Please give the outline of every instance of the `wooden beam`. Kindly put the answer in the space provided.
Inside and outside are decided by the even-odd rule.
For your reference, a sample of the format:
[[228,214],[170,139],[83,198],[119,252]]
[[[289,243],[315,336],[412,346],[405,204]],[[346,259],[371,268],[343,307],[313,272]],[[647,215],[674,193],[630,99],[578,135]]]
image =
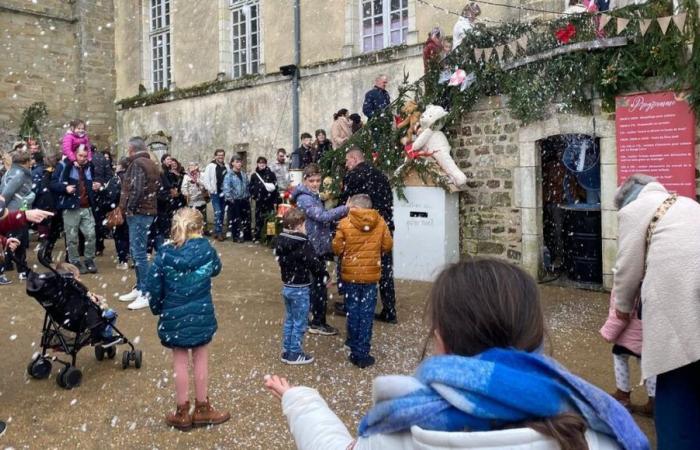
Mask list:
[[624,46],[628,44],[628,37],[614,37],[612,38],[600,39],[593,41],[583,42],[559,47],[537,54],[528,56],[522,59],[516,60],[501,65],[504,70],[510,70],[538,61],[551,58],[560,55],[580,51],[587,51]]

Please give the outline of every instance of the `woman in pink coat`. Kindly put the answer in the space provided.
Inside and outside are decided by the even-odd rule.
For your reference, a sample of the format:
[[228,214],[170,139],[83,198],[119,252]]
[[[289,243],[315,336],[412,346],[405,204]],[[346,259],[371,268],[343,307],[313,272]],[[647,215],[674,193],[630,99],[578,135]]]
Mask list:
[[630,320],[623,320],[617,317],[615,310],[615,297],[613,292],[610,298],[609,316],[599,332],[606,341],[613,344],[612,348],[615,376],[617,391],[612,394],[621,404],[635,412],[643,415],[652,416],[653,414],[656,385],[656,375],[645,380],[645,385],[649,399],[646,405],[640,406],[632,405],[630,397],[631,393],[629,361],[630,355],[639,359],[642,351],[642,321],[637,313],[638,302],[630,315]]
[[92,151],[90,145],[90,141],[86,131],[86,126],[84,121],[80,119],[76,119],[70,122],[70,129],[64,136],[62,142],[62,154],[72,162],[76,160],[75,156],[79,146],[84,145],[85,148],[88,154],[88,159],[92,160]]

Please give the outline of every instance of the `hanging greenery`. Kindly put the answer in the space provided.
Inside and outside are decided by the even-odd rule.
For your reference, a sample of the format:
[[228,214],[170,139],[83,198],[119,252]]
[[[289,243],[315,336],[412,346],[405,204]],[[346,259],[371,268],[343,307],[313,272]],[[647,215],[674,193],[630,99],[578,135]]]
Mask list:
[[47,105],[43,102],[37,102],[32,104],[22,112],[19,135],[22,139],[26,139],[32,137],[36,138],[41,136],[41,127],[48,114]]
[[[651,0],[646,3],[606,12],[613,19],[600,31],[599,24],[600,16],[588,14],[570,15],[551,21],[536,20],[531,23],[516,23],[479,29],[467,35],[458,48],[454,50],[438,65],[429,69],[425,76],[414,83],[408,84],[406,74],[397,98],[387,109],[384,122],[373,118],[341,147],[325,154],[321,163],[327,173],[339,174],[343,171],[344,153],[351,146],[358,146],[370,157],[374,154],[375,164],[391,176],[391,182],[401,192],[403,174],[413,169],[425,176],[426,167],[418,160],[404,161],[403,147],[399,142],[400,134],[385,118],[397,115],[407,98],[414,98],[422,111],[428,103],[440,105],[449,111],[446,121],[446,132],[484,96],[503,95],[512,117],[526,123],[542,120],[552,105],[556,105],[559,111],[591,114],[591,98],[601,98],[604,110],[613,111],[616,96],[626,92],[648,91],[650,79],[668,89],[689,91],[688,100],[700,121],[700,39],[697,3],[693,0],[681,0],[681,8],[687,15],[682,31],[672,24],[664,33],[654,19],[645,34],[640,32],[640,21],[673,15],[673,4],[666,0]],[[457,86],[436,83],[442,70],[454,71],[456,67],[476,76],[476,81],[464,91]],[[573,49],[614,36],[626,38],[626,43],[597,49],[556,53],[563,45],[571,45]],[[489,50],[489,58],[475,58],[475,49],[491,49],[497,46],[504,46],[503,58]],[[528,37],[526,51],[518,50],[514,56],[507,45],[524,36]],[[529,57],[534,61],[508,69],[507,63]],[[620,33],[616,33],[616,18],[629,21]],[[552,56],[537,60],[537,56],[551,52]]]

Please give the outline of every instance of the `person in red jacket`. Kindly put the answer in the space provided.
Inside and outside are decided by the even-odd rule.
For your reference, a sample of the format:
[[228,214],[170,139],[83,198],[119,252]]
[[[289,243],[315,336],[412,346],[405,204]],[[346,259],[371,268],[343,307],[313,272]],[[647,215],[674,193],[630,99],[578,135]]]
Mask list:
[[[0,264],[4,259],[5,255],[8,251],[13,252],[19,244],[18,240],[14,238],[6,238],[4,234],[19,229],[27,225],[28,222],[38,223],[49,217],[53,216],[53,213],[41,210],[11,211],[7,209],[4,197],[0,196]],[[3,274],[0,278],[0,286],[11,283]]]

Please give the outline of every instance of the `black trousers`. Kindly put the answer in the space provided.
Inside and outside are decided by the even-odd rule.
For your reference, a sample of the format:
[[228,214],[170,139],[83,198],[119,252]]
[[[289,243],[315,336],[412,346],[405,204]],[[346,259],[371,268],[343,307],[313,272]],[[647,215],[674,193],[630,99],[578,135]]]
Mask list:
[[[310,301],[311,325],[326,325],[326,316],[328,296],[325,280],[316,278],[312,276],[310,290]],[[325,262],[332,261],[333,256],[329,254],[319,256],[319,258]]]
[[[106,218],[107,210],[103,207],[98,206],[92,208],[94,220],[95,220],[95,227],[96,243],[95,247],[97,252],[103,252],[105,248],[104,244],[104,240],[108,237],[108,230],[104,223]],[[101,201],[96,202],[101,205],[103,202]],[[102,195],[102,193],[98,193],[97,196]]]
[[249,199],[244,199],[242,200],[235,200],[232,202],[226,202],[226,206],[228,214],[228,221],[233,240],[251,240],[251,211]]
[[11,269],[13,260],[16,264],[16,269],[18,273],[27,273],[29,270],[26,260],[26,253],[29,243],[29,226],[25,225],[23,228],[7,233],[6,238],[14,238],[19,240],[20,244],[14,252],[8,251],[5,256],[5,265],[0,273],[4,272],[4,269]]
[[265,231],[266,224],[266,220],[270,213],[274,211],[275,204],[272,202],[266,202],[256,201],[255,208],[255,220],[253,236],[254,239],[262,239],[262,235]]
[[63,229],[63,223],[62,216],[59,211],[56,211],[54,216],[46,219],[39,224],[37,228],[39,235],[40,250],[49,261],[52,261],[52,253],[56,243],[60,236]]
[[396,304],[394,280],[393,265],[393,255],[391,251],[381,256],[381,276],[379,284],[379,291],[383,308],[383,312],[390,317],[396,317]]
[[123,224],[114,228],[113,233],[114,241],[119,263],[124,263],[128,262],[129,254],[129,232],[127,224],[125,220]]

